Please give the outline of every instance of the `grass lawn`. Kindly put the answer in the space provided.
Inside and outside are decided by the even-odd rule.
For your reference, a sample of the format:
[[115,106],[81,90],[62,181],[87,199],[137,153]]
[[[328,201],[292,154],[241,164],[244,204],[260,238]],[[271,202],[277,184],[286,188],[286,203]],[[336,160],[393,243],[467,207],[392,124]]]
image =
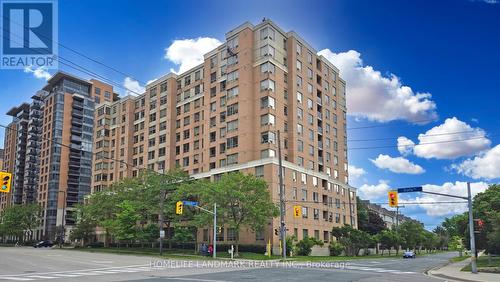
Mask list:
[[451,262],[453,263],[462,261],[469,258],[469,256],[462,255],[462,257],[459,256],[451,258],[450,261]]
[[[491,264],[489,263],[489,259],[487,255],[483,255],[478,258],[477,263],[478,271],[485,272],[487,272],[500,273],[500,257],[491,257]],[[471,267],[470,264],[461,269],[463,271],[471,271]]]

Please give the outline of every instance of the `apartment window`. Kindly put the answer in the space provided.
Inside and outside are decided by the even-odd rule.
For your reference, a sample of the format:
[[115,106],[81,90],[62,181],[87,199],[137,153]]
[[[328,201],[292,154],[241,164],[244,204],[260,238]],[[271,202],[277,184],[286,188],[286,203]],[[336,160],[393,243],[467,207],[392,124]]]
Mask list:
[[297,133],[300,135],[302,135],[303,131],[303,126],[301,124],[297,124]]
[[238,129],[238,120],[234,120],[227,123],[227,132],[230,132]]
[[211,73],[210,78],[211,83],[214,83],[217,79],[217,74],[218,73],[215,72]]
[[156,133],[156,126],[155,125],[150,127],[149,128],[149,135],[152,135]]
[[275,30],[270,27],[266,27],[260,30],[260,40],[268,39],[273,40],[275,39]]
[[264,73],[268,72],[271,73],[275,73],[275,65],[270,62],[268,62],[261,64],[260,67],[261,72]]
[[301,55],[302,53],[302,47],[298,42],[296,46],[296,51],[298,55]]
[[275,125],[275,116],[271,114],[266,114],[261,116],[261,126],[268,125]]
[[210,132],[209,136],[210,142],[215,142],[216,140],[216,132]]
[[298,87],[302,87],[302,78],[301,77],[297,75],[297,85]]
[[200,112],[198,112],[194,114],[194,122],[196,122],[200,121]]
[[156,97],[157,93],[157,88],[155,87],[151,89],[150,90],[150,98]]
[[312,53],[308,52],[307,57],[308,63],[312,64],[313,58],[313,57]]
[[269,90],[273,92],[275,91],[275,82],[273,80],[267,79],[260,82],[260,90],[263,91]]
[[261,158],[265,158],[274,157],[276,156],[276,151],[272,149],[265,149],[267,150],[262,150],[261,153]]
[[274,132],[268,131],[266,132],[261,133],[261,142],[262,144],[267,143],[275,143],[276,141],[276,134]]
[[312,94],[313,92],[313,84],[312,86],[309,82],[307,85],[307,90],[309,94]]
[[190,124],[190,117],[188,116],[184,118],[183,121],[183,125],[186,126]]
[[302,67],[302,64],[300,60],[297,60],[296,62],[296,66],[298,71],[301,71]]
[[239,92],[239,88],[238,87],[234,87],[227,90],[227,100],[229,100],[237,96],[238,96]]
[[303,96],[302,93],[298,92],[297,93],[297,101],[298,103],[302,103]]
[[164,134],[165,135],[160,135],[159,140],[159,144],[162,144],[166,142],[166,135]]
[[216,86],[215,86],[211,88],[210,91],[210,97],[215,97],[217,93],[217,91]]
[[269,107],[273,109],[275,109],[275,99],[271,97],[267,96],[261,98],[261,108],[264,108]]
[[166,155],[166,150],[164,146],[163,148],[159,148],[158,152],[158,156],[161,157]]
[[305,160],[301,157],[297,157],[297,165],[303,167],[304,161]]
[[227,47],[233,49],[238,47],[239,42],[239,38],[237,36],[233,38],[228,40],[227,43]]
[[233,71],[227,74],[227,82],[232,82],[230,81],[238,80],[239,76],[239,74],[237,70],[235,71]]
[[189,143],[185,143],[184,145],[183,143],[183,153],[185,153],[189,152],[190,147]]
[[189,166],[189,157],[184,157],[183,160],[183,165],[184,167]]
[[227,116],[230,116],[238,113],[238,103],[234,103],[236,104],[229,105],[227,108]]
[[188,129],[186,130],[184,130],[183,133],[183,139],[189,139],[190,137],[190,130]]
[[210,102],[210,110],[211,112],[215,112],[217,109],[216,103],[217,104],[216,102],[212,102],[211,104]]
[[233,154],[227,155],[227,165],[231,165],[239,163],[238,162],[238,153]]
[[196,150],[200,149],[199,148],[199,140],[195,140],[197,141],[194,141],[193,145],[193,149]]
[[297,143],[297,149],[299,152],[303,152],[303,149],[304,145],[302,140],[298,140]]
[[227,149],[229,149],[233,148],[238,147],[238,136],[236,136],[234,137],[228,138],[226,142],[227,146]]
[[275,55],[275,51],[274,47],[273,47],[269,45],[266,45],[260,48],[260,55],[263,56],[267,56],[274,57]]
[[255,176],[258,177],[264,177],[264,166],[256,166],[255,169]]
[[226,151],[226,143],[223,143],[219,144],[219,154],[224,154]]
[[307,120],[309,125],[313,125],[314,124],[314,120],[312,119],[314,119],[312,114],[308,114],[307,117],[308,117]]
[[234,54],[234,55],[228,57],[227,60],[227,66],[231,66],[237,64],[238,62],[238,54]]

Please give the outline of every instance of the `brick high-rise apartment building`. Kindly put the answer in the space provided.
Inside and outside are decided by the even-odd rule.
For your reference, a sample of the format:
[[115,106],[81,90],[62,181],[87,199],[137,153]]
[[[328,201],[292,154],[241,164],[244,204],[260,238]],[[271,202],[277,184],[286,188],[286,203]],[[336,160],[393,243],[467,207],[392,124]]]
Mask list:
[[[104,103],[96,111],[96,125],[94,135],[95,149],[98,154],[94,159],[93,190],[97,191],[124,177],[136,176],[140,167],[160,171],[180,166],[195,178],[210,178],[215,180],[224,173],[238,170],[262,176],[268,183],[274,201],[279,202],[277,143],[277,130],[281,132],[283,148],[284,181],[287,201],[286,224],[290,235],[295,234],[299,240],[306,236],[313,236],[329,242],[332,227],[345,224],[357,225],[355,188],[348,186],[346,134],[346,112],[345,83],[339,76],[338,69],[323,57],[317,55],[315,49],[294,32],[285,32],[268,19],[255,26],[246,22],[226,34],[226,42],[204,56],[203,63],[181,74],[168,74],[148,84],[144,94],[136,97],[129,96],[114,103]],[[269,238],[276,247],[278,238],[272,230],[279,228],[279,219],[273,219],[265,230],[256,234],[244,231],[240,236],[241,243],[266,243]],[[217,237],[222,241],[235,240],[234,230],[222,230]],[[302,205],[302,218],[293,218],[292,205]],[[199,233],[202,239],[208,241],[210,232],[207,228]],[[121,164],[106,159],[107,157],[123,160]]]
[[[88,81],[62,72],[58,72],[48,80],[47,85],[33,96],[31,104],[25,103],[12,109],[7,113],[13,117],[13,121],[6,131],[4,144],[5,152],[4,170],[13,173],[12,193],[2,195],[0,199],[0,206],[2,210],[12,204],[22,204],[37,203],[43,208],[42,225],[35,233],[27,237],[54,239],[62,234],[62,227],[67,230],[74,224],[73,207],[78,203],[83,201],[83,197],[91,192],[94,121],[94,113],[95,105],[102,102],[116,100],[117,96],[111,86],[95,80]],[[70,232],[64,231],[66,238]]]

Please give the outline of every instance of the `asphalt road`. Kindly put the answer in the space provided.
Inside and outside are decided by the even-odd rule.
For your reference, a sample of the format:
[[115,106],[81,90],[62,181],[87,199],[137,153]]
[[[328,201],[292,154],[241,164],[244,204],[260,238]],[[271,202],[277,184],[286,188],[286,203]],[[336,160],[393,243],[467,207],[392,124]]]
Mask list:
[[445,263],[449,259],[455,255],[451,253],[444,253],[418,257],[414,259],[407,259],[397,258],[356,260],[341,262],[320,263],[296,262],[290,263],[243,261],[198,261],[176,260],[161,260],[144,256],[118,255],[114,254],[92,253],[68,250],[0,247],[0,281],[38,281],[45,280],[64,281],[145,281],[149,282],[158,281],[200,281],[204,282],[221,281],[370,281],[443,281],[438,279],[429,277],[422,273],[427,270]]

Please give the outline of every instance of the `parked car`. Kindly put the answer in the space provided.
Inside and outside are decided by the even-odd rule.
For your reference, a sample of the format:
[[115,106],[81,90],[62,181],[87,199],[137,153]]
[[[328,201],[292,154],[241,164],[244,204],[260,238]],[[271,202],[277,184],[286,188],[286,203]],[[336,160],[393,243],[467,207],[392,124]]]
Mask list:
[[48,247],[52,247],[54,246],[54,242],[49,240],[44,240],[42,241],[41,241],[33,245],[34,248]]
[[414,252],[412,251],[405,251],[403,254],[403,258],[414,258],[416,257]]

